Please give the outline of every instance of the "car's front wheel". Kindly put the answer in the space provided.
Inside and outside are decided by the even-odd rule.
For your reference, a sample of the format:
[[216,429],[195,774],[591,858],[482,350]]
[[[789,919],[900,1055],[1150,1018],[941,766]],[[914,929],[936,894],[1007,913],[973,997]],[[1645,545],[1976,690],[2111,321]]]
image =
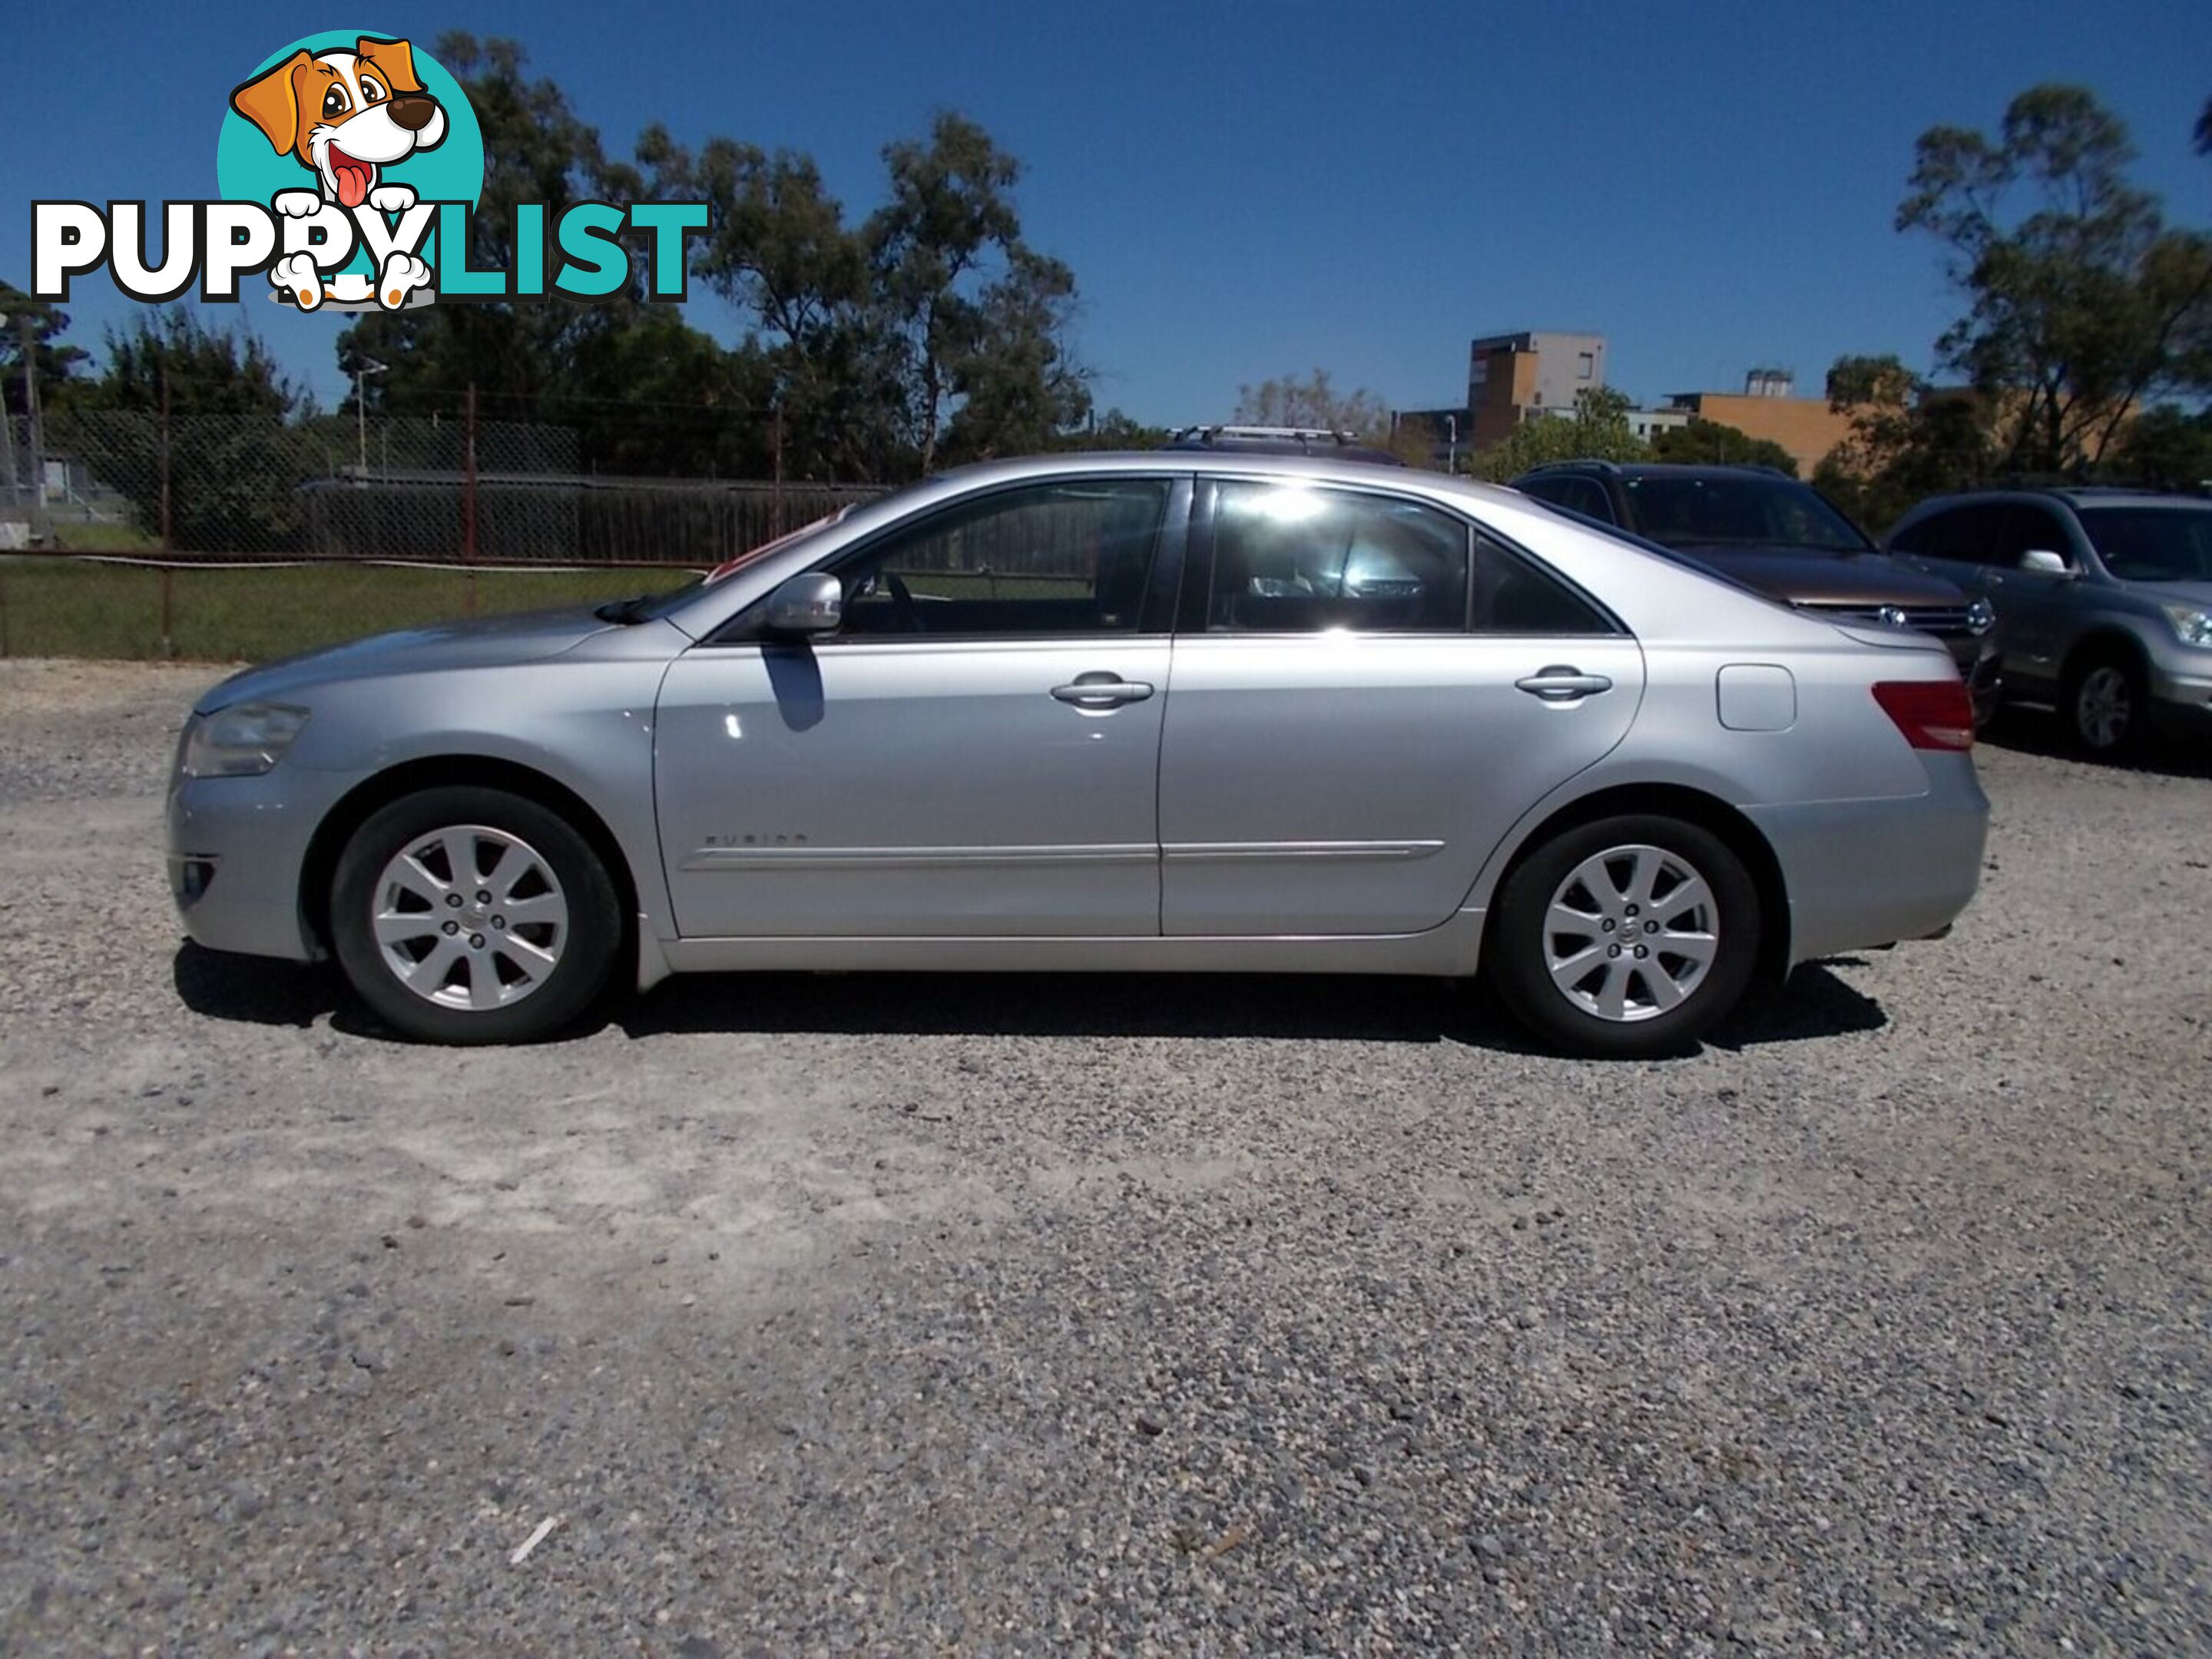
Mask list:
[[1565,1054],[1596,1058],[1636,1058],[1680,1052],[1738,1005],[1755,971],[1762,922],[1758,891],[1741,860],[1719,838],[1696,824],[1662,816],[1633,815],[1570,828],[1518,864],[1501,888],[1483,965],[1489,982],[1503,1002],[1540,1037]]
[[338,860],[331,892],[331,933],[339,963],[362,1000],[393,1028],[421,1039],[453,1044],[530,1042],[551,1035],[574,1022],[605,988],[619,954],[623,932],[619,901],[605,866],[586,840],[557,813],[535,801],[497,789],[441,787],[404,797],[373,813],[353,835]]

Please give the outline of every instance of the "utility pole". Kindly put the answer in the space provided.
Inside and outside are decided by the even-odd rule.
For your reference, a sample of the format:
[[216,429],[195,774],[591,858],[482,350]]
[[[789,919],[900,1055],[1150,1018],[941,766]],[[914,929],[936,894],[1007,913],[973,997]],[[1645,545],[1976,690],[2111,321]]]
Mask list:
[[364,386],[364,376],[386,373],[387,365],[372,359],[357,358],[354,374],[356,388],[357,437],[357,479],[367,479],[366,453],[366,425]]
[[783,534],[782,491],[784,471],[783,436],[784,433],[782,402],[779,394],[774,408],[772,451],[771,538]]

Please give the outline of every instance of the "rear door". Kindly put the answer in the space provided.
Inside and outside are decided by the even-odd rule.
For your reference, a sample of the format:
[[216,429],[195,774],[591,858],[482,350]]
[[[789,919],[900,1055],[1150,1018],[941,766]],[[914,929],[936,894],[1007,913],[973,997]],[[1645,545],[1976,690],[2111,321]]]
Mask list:
[[1456,910],[1487,855],[1530,804],[1617,745],[1631,725],[1644,687],[1641,651],[1595,605],[1539,565],[1437,506],[1377,488],[1317,487],[1279,480],[1200,482],[1161,758],[1162,927],[1169,935],[1407,933],[1440,925]]
[[1988,593],[1992,565],[1997,558],[1999,544],[2010,508],[2002,501],[1982,501],[1960,506],[1934,514],[1893,538],[1888,551],[1908,565],[1950,580],[1970,595]]

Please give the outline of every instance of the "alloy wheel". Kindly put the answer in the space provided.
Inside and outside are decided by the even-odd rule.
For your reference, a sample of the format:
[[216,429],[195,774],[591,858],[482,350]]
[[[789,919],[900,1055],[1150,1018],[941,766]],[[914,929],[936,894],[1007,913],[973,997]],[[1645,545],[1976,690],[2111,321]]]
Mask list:
[[510,1006],[537,991],[550,978],[568,945],[570,931],[568,901],[549,863],[536,849],[512,833],[479,823],[445,827],[416,838],[387,860],[374,886],[370,922],[380,957],[392,975],[413,994],[437,1006],[463,1011],[481,1011]]
[[2083,741],[2099,751],[2115,749],[2125,739],[2133,712],[2133,696],[2127,673],[2120,667],[2109,664],[2095,667],[2084,676],[2076,692],[2075,708],[2076,727]]
[[1682,1005],[1705,982],[1719,948],[1719,909],[1707,880],[1680,854],[1648,844],[1608,848],[1577,865],[1555,890],[1546,915],[1543,933],[1546,967],[1553,984],[1572,1006],[1608,1022],[1633,1023],[1656,1018]]

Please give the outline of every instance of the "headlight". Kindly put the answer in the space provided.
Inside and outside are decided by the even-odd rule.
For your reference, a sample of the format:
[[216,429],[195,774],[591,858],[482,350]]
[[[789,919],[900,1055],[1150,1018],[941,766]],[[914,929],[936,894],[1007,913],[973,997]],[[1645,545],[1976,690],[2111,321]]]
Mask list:
[[1976,637],[1987,633],[1996,622],[1996,611],[1987,598],[1977,597],[1970,603],[1966,613],[1966,622],[1969,632]]
[[309,711],[296,707],[250,702],[231,706],[204,719],[196,719],[187,728],[179,769],[185,776],[195,778],[254,775],[268,773],[284,755],[306,724]]
[[2166,605],[2160,607],[2181,642],[2188,646],[2212,648],[2212,613],[2201,608],[2182,605]]

